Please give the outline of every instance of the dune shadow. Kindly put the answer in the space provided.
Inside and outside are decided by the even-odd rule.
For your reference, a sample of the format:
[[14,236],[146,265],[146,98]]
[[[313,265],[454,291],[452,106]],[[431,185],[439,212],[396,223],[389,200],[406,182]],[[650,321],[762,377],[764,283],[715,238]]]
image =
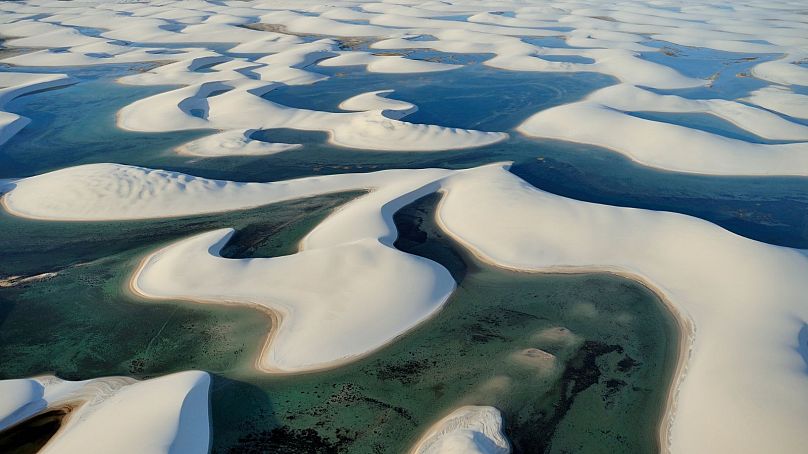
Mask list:
[[802,321],[802,326],[798,333],[798,344],[797,349],[805,363],[805,371],[808,375],[808,323]]

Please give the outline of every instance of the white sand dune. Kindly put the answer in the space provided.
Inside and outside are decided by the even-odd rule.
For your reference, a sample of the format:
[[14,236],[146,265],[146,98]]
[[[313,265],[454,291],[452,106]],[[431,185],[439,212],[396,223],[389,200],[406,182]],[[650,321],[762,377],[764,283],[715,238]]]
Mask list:
[[677,214],[598,205],[566,199],[533,188],[497,165],[465,171],[441,185],[446,193],[438,211],[440,224],[456,239],[486,261],[508,268],[529,271],[569,271],[606,270],[640,278],[655,288],[695,327],[691,353],[685,352],[687,372],[679,388],[670,441],[672,452],[716,452],[757,453],[775,449],[779,452],[799,452],[808,442],[802,423],[808,419],[808,376],[804,359],[800,356],[798,335],[808,319],[806,274],[808,270],[808,257],[792,249],[777,247],[743,238],[704,221]]
[[207,157],[242,156],[255,156],[270,155],[300,148],[300,144],[277,143],[263,142],[249,137],[256,130],[228,130],[201,138],[184,144],[176,149],[178,153],[196,156]]
[[[261,0],[253,2],[173,1],[149,4],[99,1],[59,2],[0,2],[0,31],[9,46],[36,50],[2,58],[1,63],[48,67],[166,61],[170,64],[124,78],[126,84],[181,86],[124,107],[118,117],[121,128],[149,132],[208,129],[220,131],[181,148],[200,155],[269,154],[287,146],[248,140],[249,130],[283,128],[328,132],[333,145],[377,150],[430,151],[481,146],[505,139],[505,134],[413,124],[399,120],[415,106],[367,93],[343,101],[340,114],[288,107],[261,98],[276,86],[314,84],[328,77],[313,70],[314,65],[362,64],[370,71],[402,73],[455,69],[441,64],[361,51],[343,52],[346,42],[327,37],[371,37],[373,50],[429,49],[449,53],[483,54],[488,67],[514,71],[602,73],[622,81],[581,101],[538,112],[518,129],[527,135],[581,142],[610,148],[646,165],[677,171],[724,175],[808,175],[808,152],[805,127],[776,114],[806,119],[801,86],[807,86],[805,16],[800,2],[641,2],[567,1],[337,2],[327,8],[318,0]],[[808,416],[804,347],[808,261],[806,253],[747,240],[703,221],[679,215],[588,204],[538,191],[496,165],[460,172],[429,169],[318,177],[264,184],[236,183],[126,166],[103,164],[70,168],[16,181],[2,200],[11,214],[51,220],[138,219],[211,213],[348,190],[372,190],[331,215],[305,238],[298,253],[269,259],[223,259],[218,253],[233,231],[219,229],[172,243],[145,259],[134,278],[133,287],[147,296],[262,306],[283,319],[260,359],[261,368],[289,371],[309,370],[351,360],[391,341],[438,311],[455,285],[447,271],[435,263],[394,250],[392,215],[397,209],[423,195],[442,189],[446,195],[437,212],[441,223],[452,236],[482,258],[503,267],[527,271],[612,271],[640,279],[658,291],[693,328],[686,376],[680,381],[669,441],[674,452],[801,452],[808,443],[803,425]],[[56,439],[48,450],[79,453],[89,436],[104,441],[100,452],[154,452],[207,450],[208,431],[184,431],[186,403],[191,406],[193,427],[200,427],[206,375],[190,373],[125,386]],[[646,56],[665,43],[726,52],[779,54],[780,59],[753,64],[750,76],[770,84],[736,100],[692,99],[642,89],[671,90],[710,85]],[[762,138],[796,143],[759,144],[631,115],[649,111],[713,115]],[[490,412],[481,429],[475,416],[434,438],[434,450],[491,451],[472,442],[501,424]],[[14,381],[0,400],[0,422],[53,403],[33,382]],[[0,105],[21,94],[69,83],[64,76],[0,73]],[[26,119],[0,111],[0,144],[24,126]],[[134,426],[118,416],[129,413],[144,426]],[[273,32],[243,27],[260,23]],[[229,46],[236,56],[220,51]]]
[[502,430],[502,418],[500,413],[495,407],[475,406],[464,406],[457,409],[436,423],[425,433],[412,450],[412,454],[507,454],[511,452],[510,445]]
[[[794,10],[794,4],[776,1],[773,6],[694,3],[671,9],[639,2],[611,4],[602,1],[498,3],[496,14],[486,2],[387,4],[372,2],[340,2],[329,9],[312,0],[238,4],[207,2],[174,2],[137,8],[125,3],[93,2],[57,6],[50,2],[2,5],[9,18],[0,22],[0,33],[14,37],[6,44],[47,48],[3,59],[5,63],[45,66],[107,64],[171,59],[177,62],[123,78],[121,82],[145,85],[179,84],[187,87],[136,102],[122,111],[121,127],[142,131],[162,131],[195,128],[238,130],[298,126],[304,130],[327,131],[335,145],[378,150],[422,151],[474,147],[501,141],[506,135],[397,122],[376,112],[340,114],[292,109],[260,100],[257,95],[270,89],[260,84],[313,84],[328,77],[312,70],[312,66],[365,65],[369,72],[400,73],[442,71],[460,66],[345,49],[339,39],[292,36],[287,33],[370,39],[370,48],[382,50],[429,49],[445,52],[487,54],[486,66],[513,71],[560,72],[595,72],[613,76],[625,84],[658,89],[675,89],[707,85],[708,81],[683,75],[675,68],[644,58],[644,52],[655,52],[650,39],[729,52],[781,53],[783,58],[754,65],[752,76],[780,84],[804,85],[804,69],[799,63],[806,53],[805,21],[780,13]],[[619,116],[611,109],[585,108],[576,104],[539,113],[547,124],[522,128],[525,133],[601,145],[618,150],[645,164],[681,171],[724,174],[805,174],[805,144],[760,145]],[[804,128],[736,103],[708,100],[671,111],[704,112],[728,118],[762,137],[805,141]],[[567,131],[569,121],[580,117],[588,121],[614,121],[617,125],[612,134],[586,128]],[[798,98],[777,96],[777,101],[761,101],[772,110],[799,113]],[[24,120],[2,115],[7,135],[20,128]],[[219,94],[198,89],[206,84],[226,84],[231,93]],[[225,44],[246,58],[237,58],[211,49],[213,44]],[[566,46],[536,44],[532,39],[564,39]],[[670,143],[650,143],[646,136],[658,134]],[[283,146],[263,147],[256,153],[271,153]],[[242,112],[232,107],[240,101],[250,106]],[[151,121],[165,126],[148,125],[151,110],[158,112]],[[207,117],[196,119],[193,108]],[[621,93],[632,97],[640,91]]]
[[[704,82],[683,76],[668,67],[644,59],[636,53],[654,50],[645,44],[649,37],[686,46],[695,46],[730,52],[785,53],[785,59],[758,64],[752,71],[755,76],[778,83],[805,85],[805,70],[797,63],[804,57],[808,39],[801,31],[805,22],[781,12],[796,11],[793,3],[775,2],[768,6],[727,4],[718,9],[712,4],[695,2],[672,9],[640,2],[607,3],[597,0],[582,2],[500,2],[495,5],[501,14],[492,13],[493,3],[477,2],[390,4],[369,1],[339,2],[326,10],[315,1],[230,3],[198,2],[174,2],[137,8],[129,4],[94,2],[57,6],[50,2],[4,5],[9,20],[0,24],[0,34],[16,37],[9,46],[66,47],[66,52],[49,56],[41,52],[11,58],[19,65],[26,61],[46,65],[48,58],[64,62],[70,57],[81,64],[104,63],[90,52],[79,52],[82,46],[105,44],[118,40],[156,45],[226,43],[241,51],[277,52],[303,44],[296,36],[278,40],[278,34],[242,27],[256,22],[273,26],[290,33],[333,36],[399,39],[405,36],[432,35],[435,41],[419,41],[411,46],[447,51],[492,53],[497,56],[486,64],[505,69],[537,71],[593,71],[613,75],[630,84],[661,88],[679,88]],[[564,55],[585,56],[596,60],[594,64],[560,63],[540,59],[549,51]],[[522,37],[557,37],[565,39],[569,47],[561,49],[524,43]],[[119,61],[134,61],[134,57],[149,58],[138,49],[128,49]],[[99,36],[88,36],[75,27],[92,27],[105,29]],[[414,68],[423,63],[404,62],[404,66]],[[33,12],[48,14],[38,18]],[[446,19],[454,14],[458,19]]]
[[[437,39],[433,41],[425,40],[417,41],[404,38],[394,38],[373,43],[371,47],[378,49],[394,50],[403,48],[430,49],[451,53],[472,53],[495,54],[495,56],[485,61],[485,65],[500,69],[516,71],[551,72],[597,72],[613,76],[627,83],[665,89],[684,88],[705,85],[706,81],[684,76],[672,68],[640,58],[631,51],[623,49],[618,46],[606,49],[548,48],[531,45],[515,37],[478,33],[462,30],[449,29],[445,30],[421,30]],[[581,63],[543,59],[542,56],[563,57],[579,57],[591,59],[593,63]]]
[[[194,85],[208,82],[212,83],[246,79],[244,72],[261,66],[247,61],[224,56],[214,52],[202,51],[189,56],[182,55],[182,57],[174,56],[178,61],[157,67],[151,70],[127,75],[117,79],[121,83],[131,85]],[[209,71],[202,72],[198,69],[209,67]]]
[[30,119],[13,113],[1,110],[12,100],[26,94],[48,89],[62,87],[75,83],[75,79],[63,74],[45,74],[14,72],[0,72],[0,145],[5,143],[26,126],[30,123]]
[[422,184],[446,175],[448,171],[438,170],[419,171],[407,170],[391,170],[361,174],[343,174],[267,183],[242,183],[201,178],[174,172],[113,164],[90,164],[60,170],[16,181],[14,189],[3,198],[4,207],[10,212],[20,216],[46,220],[119,220],[185,216],[242,209],[311,196],[336,192],[379,188],[391,182],[413,178]]
[[379,110],[384,111],[384,115],[389,118],[399,119],[418,110],[417,106],[408,102],[388,98],[387,96],[395,91],[393,90],[381,90],[377,91],[363,93],[345,100],[338,105],[340,109],[348,111],[375,111]]
[[243,54],[268,54],[281,52],[304,42],[302,39],[296,36],[271,32],[264,32],[261,38],[239,44],[229,49],[230,53]]
[[689,99],[674,95],[661,95],[626,84],[619,84],[596,91],[589,96],[588,100],[597,102],[610,108],[626,112],[704,113],[715,116],[733,124],[739,128],[766,139],[790,141],[808,141],[808,126],[789,121],[774,113],[738,102],[721,99]]
[[[0,62],[14,65],[25,66],[57,67],[68,66],[84,66],[159,61],[175,58],[177,54],[166,55],[159,48],[147,47],[134,47],[102,38],[85,35],[76,28],[55,23],[27,18],[16,22],[0,23],[0,35],[18,37],[7,41],[3,45],[10,47],[33,48],[38,50],[4,58]],[[107,25],[106,21],[115,16],[91,14],[82,20],[77,20],[70,16],[61,16],[61,21],[67,25],[90,26]],[[180,54],[190,55],[197,50],[176,50]],[[60,49],[56,53],[51,49]],[[81,15],[86,16],[86,10]]]
[[50,74],[15,72],[0,72],[0,107],[4,106],[9,102],[14,99],[29,93],[67,85],[75,82],[75,80],[64,74]]
[[766,62],[757,65],[752,69],[752,73],[755,77],[778,84],[808,86],[808,68],[799,65],[798,62],[803,61],[808,57],[808,46],[800,54],[789,54],[783,57],[783,59]]
[[771,86],[752,92],[748,99],[748,101],[767,109],[797,118],[808,119],[808,95],[800,94],[794,92],[785,87],[777,86]]
[[[799,352],[798,336],[808,317],[804,296],[807,292],[808,257],[796,250],[767,245],[740,237],[707,222],[677,214],[604,206],[571,200],[537,190],[497,165],[462,171],[408,170],[316,177],[265,184],[223,182],[131,167],[103,164],[76,167],[17,181],[3,201],[11,213],[47,219],[133,219],[230,210],[305,196],[359,188],[374,189],[331,215],[305,238],[298,254],[270,259],[228,260],[216,255],[231,233],[227,229],[210,232],[172,244],[146,259],[133,282],[137,289],[148,296],[261,305],[282,315],[281,328],[260,360],[263,367],[283,371],[304,370],[336,364],[380,347],[437,311],[454,286],[451,277],[441,266],[391,249],[396,234],[391,215],[403,205],[439,189],[446,194],[437,212],[440,223],[454,238],[485,260],[507,268],[530,271],[612,271],[642,280],[657,290],[696,331],[684,341],[693,345],[686,357],[687,373],[680,386],[670,442],[674,452],[699,452],[705,446],[728,452],[758,452],[773,444],[793,453],[806,442],[800,423],[808,418],[805,363]],[[705,421],[723,421],[718,427]]]
[[456,69],[461,67],[461,65],[448,64],[421,60],[408,59],[402,56],[392,56],[376,55],[366,52],[351,51],[349,52],[341,52],[338,56],[327,59],[319,63],[320,66],[328,67],[349,66],[366,66],[367,71],[375,73],[421,73],[446,71]]
[[126,377],[108,377],[75,382],[65,381],[53,376],[48,376],[0,381],[0,431],[48,410],[70,407],[71,411],[61,427],[40,452],[45,453],[155,453],[206,453],[209,447],[210,435],[208,416],[208,392],[210,377],[206,372],[187,371],[140,382]]
[[[486,61],[486,65],[497,68],[518,71],[555,72],[597,72],[613,76],[622,82],[660,89],[674,89],[694,87],[705,85],[706,81],[682,75],[674,69],[663,65],[642,59],[630,51],[618,48],[585,50],[571,49],[535,51],[531,54],[517,53],[505,53]],[[579,63],[563,61],[544,60],[541,56],[567,56],[582,57],[592,59],[595,63]]]
[[178,51],[178,53],[165,54],[159,49],[134,48],[106,43],[74,47],[61,52],[55,53],[48,50],[41,50],[13,56],[0,60],[0,63],[32,67],[53,67],[51,68],[78,66],[91,66],[115,64],[124,64],[144,62],[158,62],[172,60],[181,54],[187,57],[192,57],[197,51],[192,50]]
[[[673,95],[660,95],[628,85],[617,85],[594,92],[584,101],[559,106],[542,111],[530,117],[517,128],[527,136],[564,140],[600,146],[616,151],[642,164],[674,171],[722,175],[808,175],[808,127],[787,120],[773,113],[736,102],[718,99],[706,100],[692,100]],[[712,115],[730,122],[740,128],[764,138],[782,140],[799,140],[802,142],[779,144],[761,144],[727,137],[670,123],[645,119],[630,115],[630,112],[700,113]]]
[[258,363],[260,368],[271,371],[298,372],[336,365],[378,349],[429,317],[443,305],[455,286],[451,275],[436,263],[400,252],[371,238],[326,247],[308,248],[294,255],[267,259],[223,259],[216,254],[233,232],[227,229],[203,234],[165,248],[146,260],[133,281],[138,293],[157,298],[185,298],[198,301],[251,304],[267,308],[279,316],[279,322]]
[[[460,149],[488,145],[505,139],[507,134],[408,123],[398,120],[415,109],[410,103],[406,109],[393,106],[392,100],[386,103],[346,100],[350,113],[334,113],[288,107],[266,100],[261,96],[282,84],[299,85],[315,83],[327,77],[302,68],[334,55],[335,41],[328,38],[295,45],[252,62],[219,55],[213,52],[203,52],[147,72],[127,76],[120,79],[122,83],[142,85],[180,84],[186,86],[139,100],[121,109],[118,114],[118,125],[124,129],[147,132],[161,132],[192,129],[238,130],[284,128],[329,132],[331,143],[344,147],[394,151],[427,151]],[[321,64],[337,60],[337,64],[366,64],[381,72],[421,72],[452,69],[456,66],[393,57],[374,56],[367,53],[352,53],[325,60]],[[232,135],[217,135],[201,144],[209,148],[212,142],[233,139]],[[283,148],[262,146],[260,153],[274,152]],[[181,150],[199,149],[200,142],[184,145]],[[361,61],[344,61],[340,58],[361,56]],[[363,102],[367,109],[357,112],[358,102]]]
[[[396,171],[308,178],[278,183],[255,184],[205,180],[174,173],[130,167],[100,164],[67,169],[18,182],[13,190],[3,198],[6,207],[13,212],[43,218],[62,215],[72,219],[130,219],[211,212],[248,207],[293,198],[352,189],[375,189],[330,216],[303,240],[299,254],[267,259],[223,259],[217,254],[233,232],[226,229],[205,233],[166,247],[145,260],[131,283],[137,292],[153,298],[183,298],[199,301],[259,305],[282,319],[258,364],[263,369],[287,372],[302,371],[334,365],[377,349],[437,312],[454,289],[454,281],[448,271],[432,261],[398,251],[391,246],[397,235],[391,217],[397,209],[437,189],[435,181],[448,174],[448,170]],[[86,203],[82,208],[74,204],[78,201]],[[62,194],[54,199],[52,191]],[[23,207],[39,206],[32,211]]]
[[[325,34],[335,36],[358,37],[373,37],[386,35],[390,32],[388,28],[380,26],[373,25],[349,23],[335,20],[324,17],[313,16],[285,10],[283,11],[276,11],[265,14],[260,17],[260,23],[283,25],[287,31],[296,33],[320,35]],[[279,9],[284,6],[278,5]]]
[[257,59],[256,62],[265,65],[267,70],[279,68],[305,68],[323,59],[337,55],[336,51],[337,45],[337,41],[333,39],[322,39],[314,41],[302,43],[288,48],[284,50]]
[[[252,304],[270,309],[281,320],[259,361],[260,368],[274,371],[295,372],[331,366],[368,353],[384,345],[429,317],[442,306],[454,288],[453,278],[443,267],[429,260],[400,252],[392,247],[396,234],[391,217],[397,209],[434,190],[434,181],[447,173],[438,170],[422,172],[385,172],[385,184],[364,197],[360,197],[329,217],[303,240],[300,252],[289,256],[263,259],[224,259],[217,255],[233,232],[226,229],[206,233],[166,247],[145,260],[131,282],[138,293],[155,298],[184,298],[199,301]],[[288,185],[307,187],[312,181],[299,180]],[[370,175],[366,185],[381,175]],[[335,179],[322,178],[320,183]]]
[[[125,130],[156,132],[196,129],[261,129],[288,128],[329,133],[331,144],[353,148],[388,151],[429,151],[461,149],[488,145],[506,139],[508,134],[411,123],[399,120],[401,113],[390,109],[389,102],[384,108],[359,112],[335,113],[288,107],[260,97],[276,86],[255,81],[241,84],[233,82],[207,82],[173,90],[140,100],[121,109],[118,114],[118,125]],[[378,103],[367,107],[381,107]]]

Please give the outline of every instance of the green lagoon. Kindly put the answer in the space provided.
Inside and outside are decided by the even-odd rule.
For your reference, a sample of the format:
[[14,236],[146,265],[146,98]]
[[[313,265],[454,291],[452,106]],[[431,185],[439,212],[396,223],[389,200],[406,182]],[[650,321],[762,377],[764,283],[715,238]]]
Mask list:
[[[268,257],[293,253],[299,240],[332,210],[360,193],[343,193],[215,215],[166,220],[104,223],[44,222],[0,216],[0,242],[5,254],[0,274],[28,276],[56,271],[56,276],[0,290],[0,379],[51,373],[73,380],[112,375],[147,378],[187,369],[202,369],[215,374],[211,394],[214,453],[293,452],[405,453],[425,429],[455,407],[468,404],[493,405],[503,411],[506,431],[517,452],[657,452],[660,414],[675,363],[678,337],[673,319],[653,292],[635,282],[607,274],[561,275],[515,273],[480,264],[442,234],[433,221],[436,194],[400,210],[394,219],[401,233],[397,248],[436,260],[448,268],[459,282],[457,291],[439,314],[394,343],[359,361],[340,368],[308,374],[271,376],[257,371],[253,365],[272,322],[259,310],[175,301],[144,301],[130,294],[125,287],[140,258],[164,244],[188,235],[220,227],[237,227],[238,233],[222,253],[229,257]],[[535,348],[554,355],[537,355]]]
[[[234,212],[184,218],[126,222],[45,222],[16,218],[0,211],[0,278],[57,273],[0,290],[0,380],[49,373],[74,380],[121,374],[143,379],[188,369],[211,371],[212,447],[215,453],[286,452],[405,453],[426,428],[460,404],[494,405],[503,412],[507,435],[517,452],[658,453],[658,428],[677,357],[679,335],[674,320],[656,294],[639,283],[610,274],[530,274],[502,270],[479,262],[443,234],[433,221],[437,194],[420,200],[397,213],[398,249],[438,261],[453,273],[459,288],[439,314],[387,347],[344,367],[314,373],[274,376],[255,371],[254,364],[273,322],[263,313],[246,307],[206,305],[185,301],[147,301],[130,294],[127,281],[143,256],[180,238],[221,227],[238,229],[223,254],[228,257],[269,257],[293,253],[300,239],[336,208],[362,193],[323,196]],[[112,162],[172,170],[204,177],[241,181],[276,181],[295,177],[398,168],[467,168],[492,162],[513,161],[512,172],[540,189],[579,200],[691,214],[751,238],[791,247],[808,246],[808,221],[803,177],[713,177],[661,171],[640,166],[615,153],[596,147],[522,137],[512,129],[535,111],[580,99],[617,80],[593,73],[566,74],[514,73],[488,68],[475,60],[460,70],[416,75],[371,74],[360,68],[315,68],[331,78],[308,87],[280,87],[265,96],[272,101],[295,107],[333,111],[341,101],[362,92],[395,88],[392,98],[412,101],[421,108],[407,120],[511,133],[508,141],[477,149],[421,153],[396,153],[338,148],[327,143],[327,134],[277,129],[256,132],[254,139],[304,144],[299,150],[268,156],[203,159],[175,154],[173,148],[212,131],[149,134],[121,131],[115,125],[115,112],[129,103],[174,87],[138,87],[116,84],[116,77],[149,68],[149,64],[61,69],[79,80],[74,86],[27,95],[11,102],[7,108],[34,121],[4,146],[0,155],[0,178],[17,178],[84,163]],[[756,87],[724,77],[712,92],[692,94],[720,97]],[[706,125],[719,134],[737,133],[723,123]],[[702,118],[665,118],[664,121],[693,122]]]

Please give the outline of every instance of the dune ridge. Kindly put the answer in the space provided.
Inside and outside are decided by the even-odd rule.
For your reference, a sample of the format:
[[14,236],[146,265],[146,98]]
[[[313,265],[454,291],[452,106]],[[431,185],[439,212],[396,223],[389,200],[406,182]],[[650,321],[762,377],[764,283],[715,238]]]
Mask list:
[[186,371],[144,381],[139,381],[126,377],[109,377],[78,381],[66,381],[53,376],[44,376],[0,381],[0,430],[4,430],[50,409],[69,408],[69,412],[58,431],[39,452],[46,453],[79,453],[94,452],[139,453],[204,453],[208,451],[210,436],[208,416],[208,392],[210,377],[206,372]]

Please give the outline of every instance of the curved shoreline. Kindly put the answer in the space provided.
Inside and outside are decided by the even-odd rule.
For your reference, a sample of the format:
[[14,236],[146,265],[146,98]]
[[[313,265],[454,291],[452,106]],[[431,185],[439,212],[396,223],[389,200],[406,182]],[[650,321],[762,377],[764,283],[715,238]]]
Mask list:
[[746,173],[741,173],[737,172],[733,173],[720,173],[661,166],[650,161],[646,161],[626,152],[614,147],[603,144],[598,144],[554,137],[533,136],[519,131],[521,136],[538,144],[542,141],[553,141],[562,142],[566,144],[589,146],[602,149],[618,155],[634,164],[662,173],[673,173],[677,174],[720,178],[724,177],[735,178],[808,178],[808,173],[804,172],[784,173],[765,172],[755,173],[750,172]]
[[[282,310],[257,303],[240,302],[220,300],[209,300],[179,296],[167,298],[151,295],[139,288],[137,284],[137,280],[148,262],[155,256],[172,245],[170,244],[154,251],[139,260],[136,268],[127,281],[123,289],[135,297],[155,301],[165,301],[177,300],[202,304],[207,304],[225,306],[238,306],[254,308],[266,315],[270,319],[271,325],[253,365],[255,371],[277,376],[300,375],[332,370],[367,357],[398,341],[402,337],[407,335],[438,315],[454,294],[454,289],[440,305],[423,319],[413,326],[375,347],[359,354],[342,357],[338,359],[318,364],[316,367],[289,370],[268,366],[264,360],[266,353],[282,328],[284,314]],[[301,245],[305,238],[299,241]]]
[[[475,435],[480,435],[493,445],[491,453],[511,452],[513,446],[503,431],[503,420],[500,410],[493,406],[471,405],[462,405],[454,408],[428,427],[405,454],[434,453],[435,442],[442,437],[451,436],[452,432],[468,430],[473,430]],[[490,427],[485,423],[492,423],[495,427]],[[459,425],[452,425],[453,422],[459,422]],[[478,417],[473,419],[467,416]],[[463,422],[467,423],[464,427]]]
[[[6,198],[11,194],[13,189],[0,194],[0,210],[11,216],[28,220],[50,222],[87,223],[116,222],[122,223],[178,219],[196,217],[218,215],[267,207],[271,205],[307,200],[323,196],[331,196],[343,193],[358,192],[363,193],[344,203],[346,204],[379,188],[372,185],[358,185],[355,187],[339,188],[322,192],[272,200],[253,205],[210,211],[205,211],[183,214],[159,215],[155,216],[122,218],[118,217],[104,218],[58,218],[42,216],[34,216],[17,210],[7,203]],[[276,181],[271,181],[257,184],[269,184],[276,183]],[[343,208],[340,204],[335,210]],[[303,177],[299,180],[314,177]],[[292,180],[278,180],[283,182]]]
[[[678,337],[675,364],[658,429],[658,437],[660,448],[663,452],[670,452],[670,438],[676,413],[676,407],[679,388],[685,377],[695,338],[695,328],[693,322],[654,283],[638,274],[617,268],[591,266],[555,266],[532,270],[527,270],[499,264],[482,256],[477,249],[454,234],[443,222],[439,214],[445,198],[441,197],[434,214],[436,224],[448,235],[477,260],[493,267],[519,273],[542,274],[573,274],[604,273],[624,278],[641,285],[650,291],[663,303],[676,325]],[[257,303],[233,302],[182,297],[163,298],[149,294],[138,287],[137,280],[149,260],[169,246],[163,246],[140,259],[136,268],[127,281],[126,289],[131,295],[148,300],[159,301],[179,300],[196,303],[226,306],[236,305],[255,308],[268,317],[271,324],[253,366],[254,370],[272,375],[299,375],[335,369],[371,355],[393,343],[436,316],[447,302],[448,298],[425,319],[375,348],[357,355],[343,357],[314,367],[297,370],[288,370],[268,366],[263,359],[282,328],[285,315],[282,310]],[[307,234],[298,242],[298,252],[301,248]],[[443,195],[446,191],[439,189],[437,193]]]
[[[648,279],[630,271],[610,267],[560,266],[547,267],[535,270],[528,270],[501,265],[484,257],[473,247],[458,237],[444,225],[438,213],[445,198],[441,197],[435,212],[435,221],[441,229],[477,260],[492,267],[513,272],[535,274],[609,274],[630,280],[642,286],[654,294],[663,304],[676,325],[677,337],[676,360],[661,415],[658,431],[658,441],[662,452],[670,453],[670,439],[673,423],[675,419],[677,399],[680,386],[686,375],[688,363],[693,349],[695,334],[695,327],[691,319],[684,314],[667,296],[663,291]],[[332,370],[367,357],[390,345],[435,317],[443,308],[449,298],[426,318],[414,326],[372,349],[357,355],[343,357],[314,367],[297,370],[288,370],[268,366],[263,359],[282,328],[285,315],[281,310],[257,303],[248,303],[180,297],[163,298],[149,294],[138,287],[137,281],[146,263],[170,245],[159,248],[140,259],[136,268],[127,281],[126,289],[132,296],[154,301],[164,301],[177,300],[202,304],[211,304],[225,306],[242,306],[256,309],[268,317],[271,324],[253,365],[255,371],[277,376],[299,375]],[[305,240],[305,236],[299,243],[298,251]]]
[[672,429],[676,414],[676,409],[680,387],[685,378],[689,361],[693,351],[695,339],[695,325],[690,317],[681,311],[660,288],[648,279],[636,273],[618,268],[605,266],[552,266],[533,269],[526,269],[500,264],[482,255],[476,247],[461,238],[446,226],[440,215],[441,210],[445,200],[446,191],[442,189],[437,191],[441,196],[434,214],[436,224],[454,241],[461,245],[468,253],[481,262],[496,268],[520,273],[549,275],[556,274],[586,274],[591,273],[608,274],[624,278],[639,284],[654,294],[663,304],[674,321],[678,332],[678,346],[673,374],[667,393],[658,429],[658,440],[661,452],[670,454]]
[[[677,326],[679,334],[679,344],[677,358],[659,428],[659,446],[666,452],[670,452],[670,437],[675,416],[678,392],[687,370],[687,364],[692,352],[695,329],[691,320],[651,281],[633,272],[611,267],[555,266],[532,270],[528,270],[502,265],[483,257],[476,248],[455,235],[443,222],[439,214],[445,199],[442,195],[433,215],[438,226],[469,253],[479,261],[497,268],[523,273],[566,274],[606,273],[622,277],[638,283],[656,295],[665,305]],[[148,294],[137,286],[137,280],[148,261],[168,246],[166,246],[150,253],[141,259],[128,281],[127,290],[131,295],[149,300],[178,300],[206,304],[214,304],[226,306],[235,305],[255,307],[269,318],[272,328],[268,332],[262,344],[259,355],[255,360],[254,369],[260,372],[276,375],[296,375],[331,370],[364,358],[388,346],[436,316],[448,301],[449,296],[439,307],[418,323],[378,346],[361,354],[345,357],[321,364],[316,367],[297,370],[287,370],[270,367],[262,361],[275,338],[282,328],[284,315],[281,310],[256,303],[233,302],[181,297],[164,298]],[[17,212],[6,203],[5,193],[0,199],[0,207],[13,216],[36,220],[50,220],[52,219],[31,217]],[[302,249],[302,245],[308,234],[298,242],[298,251]],[[436,193],[443,195],[447,192],[439,188]],[[260,206],[228,210],[230,211],[255,208]],[[88,221],[77,218],[76,222]],[[170,218],[175,216],[164,216]]]

